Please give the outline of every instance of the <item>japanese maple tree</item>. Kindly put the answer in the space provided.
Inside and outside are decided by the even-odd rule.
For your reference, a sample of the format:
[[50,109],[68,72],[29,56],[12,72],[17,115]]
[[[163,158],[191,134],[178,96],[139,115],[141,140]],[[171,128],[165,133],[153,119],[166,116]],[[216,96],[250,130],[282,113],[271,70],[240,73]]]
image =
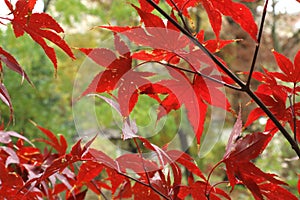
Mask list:
[[[13,131],[5,130],[5,124],[0,129],[0,199],[84,199],[88,190],[105,199],[184,199],[188,197],[195,199],[231,199],[231,193],[238,185],[242,185],[250,191],[254,199],[299,199],[289,189],[289,185],[274,174],[265,172],[252,162],[267,148],[275,134],[280,134],[290,145],[300,159],[300,104],[297,100],[300,77],[300,49],[296,54],[293,62],[273,49],[274,57],[278,66],[278,71],[270,71],[264,68],[260,71],[255,69],[259,49],[269,0],[265,1],[263,12],[259,28],[249,8],[242,3],[229,0],[169,0],[165,1],[139,0],[134,4],[130,4],[140,17],[140,24],[136,26],[112,26],[102,25],[96,28],[111,31],[114,39],[114,48],[76,48],[104,70],[99,72],[76,100],[78,101],[85,96],[99,98],[110,105],[122,117],[122,139],[134,141],[137,153],[124,154],[114,159],[102,151],[91,147],[97,135],[83,145],[81,139],[69,147],[63,135],[57,136],[49,130],[33,123],[47,139],[39,138],[35,142],[44,142],[48,147],[43,150],[38,148],[24,136]],[[156,117],[158,121],[171,112],[185,108],[188,120],[193,130],[197,144],[201,146],[201,140],[209,108],[216,107],[222,109],[236,117],[236,122],[229,137],[222,159],[212,167],[208,175],[202,172],[191,155],[182,151],[170,149],[167,144],[159,146],[142,137],[134,120],[131,115],[141,96],[146,96],[156,101],[159,106]],[[58,65],[55,51],[46,41],[53,43],[71,58],[75,59],[72,50],[59,34],[64,31],[56,20],[46,13],[32,13],[37,0],[18,0],[14,6],[9,0],[3,0],[11,13],[7,16],[0,19],[10,21],[16,38],[20,37],[26,33],[41,47],[56,69]],[[224,40],[221,35],[223,15],[229,17],[243,29],[253,40],[256,45],[250,70],[245,72],[247,79],[243,80],[233,72],[226,62],[215,54],[238,39]],[[233,111],[232,104],[223,91],[223,87],[247,94],[257,106],[250,113],[244,126],[242,120],[242,111]],[[188,26],[186,19],[191,20],[190,9],[200,5],[206,10],[209,22],[215,35],[215,39],[205,40],[206,30],[196,32]],[[30,79],[18,62],[8,51],[0,47],[0,69],[3,74],[2,63],[32,84]],[[243,134],[243,130],[262,116],[269,118],[263,131]],[[1,79],[0,98],[9,108],[13,120],[13,106],[8,92]],[[215,183],[211,179],[216,169],[223,165],[227,180]],[[160,73],[147,70],[147,64],[155,64],[164,69],[167,74],[164,78],[155,79]],[[260,83],[255,91],[251,87],[252,78]],[[187,182],[183,181],[184,171],[188,172]],[[144,152],[151,152],[152,157],[145,157]],[[221,187],[220,184],[227,184],[227,188]],[[140,48],[132,50],[134,45]],[[297,189],[300,191],[300,180]]]

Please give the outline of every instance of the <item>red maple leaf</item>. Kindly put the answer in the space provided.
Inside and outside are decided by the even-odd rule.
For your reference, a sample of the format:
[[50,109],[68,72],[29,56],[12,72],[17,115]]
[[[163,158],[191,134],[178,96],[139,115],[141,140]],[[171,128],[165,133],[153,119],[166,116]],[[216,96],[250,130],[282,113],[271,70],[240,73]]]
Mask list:
[[32,0],[30,1],[24,0],[18,0],[14,9],[9,1],[5,1],[7,5],[11,11],[14,17],[11,21],[14,31],[16,37],[22,36],[25,32],[30,35],[30,37],[42,47],[46,54],[52,62],[56,70],[57,67],[57,61],[56,54],[53,48],[48,45],[45,40],[46,39],[57,45],[59,47],[72,58],[75,59],[74,55],[68,45],[58,34],[64,32],[60,25],[49,15],[45,13],[32,13],[32,10],[36,2]]
[[[191,195],[193,199],[197,200],[208,199],[218,200],[225,199],[231,199],[227,193],[220,189],[215,187],[213,187],[206,182],[202,181],[195,181],[192,175],[191,174],[188,178],[188,185],[186,186],[181,186],[180,189],[178,196],[180,199],[184,199],[189,195]],[[222,197],[224,198],[219,198]]]
[[118,56],[112,51],[107,49],[101,48],[89,49],[83,48],[79,49],[99,65],[105,67],[106,69],[98,74],[96,76],[85,91],[82,94],[82,96],[93,93],[104,93],[102,92],[112,93],[110,92],[118,88],[118,97],[117,99],[120,105],[120,111],[123,116],[128,116],[131,112],[135,105],[138,100],[138,96],[137,89],[143,85],[150,83],[145,77],[154,75],[154,73],[146,72],[140,72],[134,71],[134,68],[132,68],[132,59],[130,51],[125,43],[121,40],[119,36],[115,34],[115,49],[120,56]]
[[234,2],[231,0],[226,0],[222,1],[216,0],[200,0],[201,5],[202,4],[206,11],[208,15],[210,22],[211,25],[218,39],[220,34],[222,21],[222,15],[229,16],[237,23],[256,41],[256,37],[258,30],[257,26],[254,20],[254,18],[249,8],[244,5],[240,3]]
[[292,199],[298,199],[292,194],[278,185],[287,185],[282,181],[276,179],[274,174],[265,173],[258,168],[250,161],[254,159],[261,154],[268,144],[273,135],[267,132],[265,133],[255,132],[257,133],[248,134],[244,137],[240,138],[242,127],[241,115],[239,114],[237,121],[229,138],[225,153],[222,160],[226,166],[226,171],[232,190],[236,184],[241,183],[245,185],[251,192],[256,199],[263,199],[263,196],[269,197],[272,193],[278,189],[288,196]]
[[271,74],[275,77],[282,80],[283,81],[288,82],[292,82],[296,84],[299,82],[300,82],[300,52],[299,50],[294,59],[294,64],[286,57],[283,55],[275,51],[273,51],[275,58],[279,67],[283,73],[279,72],[272,72]]

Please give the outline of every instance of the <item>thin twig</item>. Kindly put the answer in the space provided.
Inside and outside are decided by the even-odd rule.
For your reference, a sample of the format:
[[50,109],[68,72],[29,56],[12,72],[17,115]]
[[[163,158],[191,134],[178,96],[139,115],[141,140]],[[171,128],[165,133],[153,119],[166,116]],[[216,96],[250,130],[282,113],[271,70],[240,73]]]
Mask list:
[[224,86],[232,89],[235,90],[241,91],[242,89],[243,88],[237,87],[233,85],[228,84],[223,81],[221,81],[210,76],[203,74],[199,72],[183,68],[173,65],[169,63],[164,63],[156,61],[153,61],[162,65],[163,65],[176,69],[186,72],[190,73],[195,74],[202,77],[214,82],[220,84]]
[[136,138],[134,138],[134,141],[136,146],[138,150],[139,156],[140,154],[142,164],[143,166],[144,172],[145,172],[148,183],[148,187],[149,187],[159,195],[165,199],[169,200],[170,198],[165,195],[158,190],[154,187],[152,186],[150,178],[145,165],[141,150],[136,140]]
[[295,96],[296,90],[295,92],[296,88],[296,83],[294,83],[294,86],[293,91],[294,89],[293,96],[293,110],[294,112],[293,116],[294,130],[294,139],[297,144],[297,128],[296,117],[295,110],[294,106],[296,102],[296,94]]
[[95,187],[101,195],[105,200],[109,200],[108,199],[102,191],[97,185],[95,182],[94,178],[93,180],[90,181]]
[[228,68],[222,63],[208,50],[192,35],[187,31],[163,10],[154,2],[151,0],[146,0],[149,4],[153,6],[157,11],[165,17],[185,35],[197,46],[207,55],[212,59],[214,63],[220,67],[227,75],[241,87],[244,92],[248,94],[249,97],[253,99],[256,103],[266,114],[273,122],[278,128],[290,144],[292,148],[296,153],[299,158],[300,158],[300,150],[298,145],[283,126],[281,124],[278,120],[262,101],[260,100],[250,88],[251,87],[247,88],[245,83],[240,79]]
[[291,109],[292,115],[293,127],[292,127],[294,135],[294,139],[297,144],[297,136],[296,131],[297,133],[296,124],[297,126],[296,119],[296,115],[294,106],[295,104],[295,95],[296,83],[294,83],[293,92],[293,94],[288,96]]
[[171,0],[171,2],[177,11],[180,18],[186,30],[190,33],[191,33],[186,23],[181,11],[178,7],[174,1],[175,0]]
[[227,184],[230,182],[228,181],[223,181],[219,182],[211,186],[209,192],[206,194],[205,194],[208,200],[210,199],[210,194],[213,188],[214,188],[218,185],[223,184]]
[[263,11],[262,17],[261,19],[259,33],[257,38],[257,42],[255,50],[253,57],[251,66],[248,78],[246,85],[247,88],[249,88],[253,72],[254,72],[255,66],[257,59],[258,54],[260,47],[261,41],[264,25],[265,20],[267,11],[268,1],[269,0],[266,0]]

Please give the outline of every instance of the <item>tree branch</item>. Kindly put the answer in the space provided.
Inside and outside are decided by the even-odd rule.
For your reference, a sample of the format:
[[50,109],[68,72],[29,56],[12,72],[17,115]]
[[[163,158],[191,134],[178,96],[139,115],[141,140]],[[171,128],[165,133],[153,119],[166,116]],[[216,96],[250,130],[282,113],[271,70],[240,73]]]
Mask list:
[[44,7],[43,12],[47,12],[48,8],[49,8],[50,2],[53,0],[48,0],[44,3]]
[[264,7],[262,16],[260,26],[259,33],[257,38],[257,42],[255,50],[253,57],[251,66],[248,78],[246,85],[247,89],[248,87],[249,89],[252,76],[255,66],[257,59],[258,54],[261,42],[261,41],[263,30],[266,14],[267,12],[268,0],[266,0]]

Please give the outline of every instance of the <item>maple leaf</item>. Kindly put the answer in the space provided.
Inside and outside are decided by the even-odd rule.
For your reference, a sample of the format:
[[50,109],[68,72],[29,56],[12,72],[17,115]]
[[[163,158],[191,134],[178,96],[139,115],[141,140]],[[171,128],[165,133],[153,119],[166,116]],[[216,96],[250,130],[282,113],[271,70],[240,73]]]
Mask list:
[[2,64],[1,62],[5,63],[8,68],[16,72],[22,76],[22,78],[25,78],[30,84],[31,82],[29,78],[25,72],[15,58],[9,53],[0,47],[0,68],[2,72]]
[[[171,70],[172,79],[168,80],[164,80],[151,84],[147,85],[147,87],[139,88],[140,93],[146,94],[155,99],[160,103],[161,107],[159,107],[158,112],[158,120],[167,114],[172,110],[177,110],[184,105],[187,111],[187,115],[190,122],[194,130],[198,144],[200,144],[200,140],[203,130],[207,106],[200,97],[194,89],[193,86],[185,74],[179,71],[175,70]],[[167,96],[162,100],[155,95],[163,94]]]
[[33,143],[30,142],[27,138],[22,135],[19,134],[19,133],[12,131],[0,131],[0,142],[4,144],[7,144],[12,142],[11,136],[16,137],[23,140],[27,142],[33,146],[34,146]]
[[80,50],[99,65],[105,67],[106,69],[98,74],[96,76],[86,90],[82,93],[81,97],[82,96],[92,93],[97,93],[110,92],[116,88],[121,78],[131,69],[132,59],[130,55],[130,52],[128,48],[125,43],[120,40],[119,36],[115,35],[115,47],[116,51],[120,54],[120,58],[112,51],[108,49],[102,48],[97,48],[93,49],[89,48],[80,48]]
[[220,33],[221,29],[222,19],[222,15],[229,16],[245,30],[252,38],[252,39],[256,40],[256,37],[258,30],[257,26],[254,20],[254,18],[249,8],[244,5],[240,3],[234,2],[231,0],[225,0],[221,1],[217,0],[199,0],[201,4],[202,4],[206,11],[210,21],[210,23],[217,38],[219,38]]
[[138,100],[137,88],[150,82],[145,78],[154,75],[154,73],[146,72],[142,72],[134,71],[134,68],[132,68],[132,59],[130,51],[126,44],[123,42],[117,34],[114,34],[115,40],[115,49],[120,56],[118,56],[112,51],[107,49],[101,48],[89,49],[83,48],[79,49],[99,65],[105,67],[106,69],[98,74],[96,76],[85,91],[84,91],[81,96],[93,93],[105,93],[103,92],[112,93],[110,92],[118,88],[118,97],[117,99],[120,105],[120,113],[125,117],[129,116],[134,107]]
[[251,192],[256,199],[263,199],[263,196],[269,197],[269,193],[274,192],[275,188],[279,189],[288,195],[293,197],[294,200],[294,195],[289,192],[278,185],[287,185],[282,181],[276,179],[274,174],[265,173],[258,168],[250,161],[254,159],[265,149],[273,135],[267,132],[263,133],[258,132],[250,134],[248,134],[240,139],[240,135],[242,130],[241,115],[239,114],[237,121],[229,138],[225,153],[222,160],[226,166],[226,171],[232,190],[237,183],[241,183],[245,185]]
[[283,81],[288,82],[292,82],[296,84],[300,81],[300,52],[299,50],[294,59],[294,64],[287,58],[283,55],[275,51],[273,51],[276,61],[279,67],[283,73],[277,72],[272,72],[271,74],[277,78],[282,80]]
[[224,40],[218,39],[204,40],[204,30],[200,30],[197,34],[196,37],[201,44],[203,44],[203,46],[210,51],[210,52],[215,53],[219,51],[226,46],[234,42],[240,41],[236,39],[230,40]]
[[36,2],[32,0],[30,1],[22,0],[17,1],[14,11],[10,2],[6,1],[6,3],[10,9],[14,17],[11,21],[14,31],[16,37],[22,36],[25,32],[30,35],[30,37],[42,47],[44,51],[51,61],[57,70],[57,61],[56,54],[53,48],[48,45],[45,40],[46,39],[57,45],[59,47],[69,56],[75,60],[75,57],[67,43],[57,34],[64,32],[60,25],[49,15],[45,13],[31,13],[32,10]]
[[67,144],[65,137],[62,135],[60,135],[59,140],[57,138],[51,131],[42,127],[37,125],[33,122],[33,124],[47,136],[49,140],[40,138],[35,140],[42,142],[43,142],[51,146],[55,149],[57,150],[57,151],[60,155],[64,155],[66,154]]
[[176,150],[171,150],[167,151],[168,156],[174,161],[180,164],[186,168],[190,172],[195,175],[196,175],[204,180],[206,180],[205,176],[203,174],[200,170],[198,166],[195,163],[194,159],[189,155],[187,153]]
[[[264,73],[258,72],[253,72],[253,78],[261,82],[257,89],[255,93],[264,103],[276,117],[284,123],[291,121],[292,116],[291,113],[291,107],[286,107],[286,102],[290,94],[293,93],[293,89],[283,85],[280,85],[275,78],[274,72],[270,72],[263,67]],[[251,111],[245,124],[245,127],[249,126],[254,121],[258,119],[259,117],[266,116],[265,112],[260,108],[256,108]],[[267,130],[269,129],[264,129]]]
[[227,193],[220,189],[215,187],[213,187],[206,182],[202,181],[195,181],[192,175],[191,174],[188,178],[188,185],[186,186],[180,186],[180,190],[178,196],[180,199],[184,199],[189,195],[191,195],[193,199],[198,200],[206,199],[221,200],[221,196],[225,198],[230,200],[231,199]]
[[10,111],[10,120],[11,122],[13,118],[13,114],[14,112],[11,100],[7,90],[3,83],[0,83],[0,97],[1,101],[7,105],[9,107]]

